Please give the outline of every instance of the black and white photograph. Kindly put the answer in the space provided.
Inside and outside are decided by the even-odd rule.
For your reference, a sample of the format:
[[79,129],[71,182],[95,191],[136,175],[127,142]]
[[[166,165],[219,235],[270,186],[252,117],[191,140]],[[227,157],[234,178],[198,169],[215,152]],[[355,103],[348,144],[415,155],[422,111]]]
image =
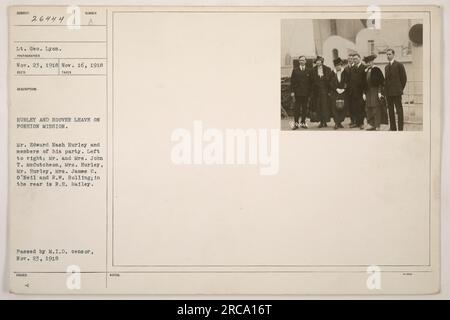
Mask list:
[[381,19],[377,21],[361,19],[286,19],[281,21],[281,130],[287,130],[384,131],[422,131],[423,123],[423,29],[421,20],[407,19]]
[[229,302],[219,303],[176,302],[165,311],[178,319],[279,317],[287,307],[269,303],[242,303],[237,300],[252,296],[264,299],[317,299],[450,298],[450,256],[448,228],[450,201],[445,202],[450,187],[448,169],[450,161],[448,150],[450,113],[444,109],[450,90],[444,90],[450,72],[444,49],[450,26],[444,18],[450,10],[434,4],[418,5],[369,3],[353,5],[336,1],[334,6],[302,1],[281,4],[165,5],[119,5],[102,0],[95,4],[53,5],[36,0],[43,5],[17,4],[0,6],[5,22],[3,26],[4,104],[4,157],[0,220],[0,245],[1,299],[61,298],[65,299],[130,297],[155,298],[191,297],[209,300],[226,296]]

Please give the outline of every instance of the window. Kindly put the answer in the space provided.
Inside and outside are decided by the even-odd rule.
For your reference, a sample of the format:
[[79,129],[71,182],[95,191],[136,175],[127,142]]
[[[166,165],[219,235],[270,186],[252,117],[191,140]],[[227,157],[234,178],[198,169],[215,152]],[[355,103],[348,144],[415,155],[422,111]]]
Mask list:
[[290,66],[292,63],[292,58],[290,54],[288,52],[285,56],[285,64],[286,66]]
[[375,47],[374,40],[368,40],[368,50],[369,54],[374,54],[375,52]]
[[334,50],[333,48],[332,52],[333,60],[337,59],[339,57],[339,53],[338,49],[335,48]]

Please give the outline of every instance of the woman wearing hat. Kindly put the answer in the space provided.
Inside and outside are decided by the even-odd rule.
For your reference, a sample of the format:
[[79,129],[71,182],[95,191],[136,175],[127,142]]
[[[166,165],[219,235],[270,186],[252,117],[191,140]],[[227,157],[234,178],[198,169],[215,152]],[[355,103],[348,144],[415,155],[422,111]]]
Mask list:
[[346,99],[347,77],[348,76],[346,72],[344,72],[343,66],[343,62],[339,57],[333,61],[335,68],[331,77],[330,86],[331,90],[332,104],[333,115],[335,124],[334,129],[336,130],[340,128],[343,128],[342,123],[345,118],[345,112],[346,114],[344,103]]
[[311,75],[312,85],[313,98],[315,110],[317,114],[317,119],[320,123],[318,128],[327,127],[327,122],[330,122],[329,100],[331,73],[332,73],[331,69],[323,64],[324,60],[322,57],[318,56],[314,61],[316,65],[314,67]]
[[378,55],[374,55],[376,54],[364,57],[364,61],[367,65],[366,72],[366,87],[364,96],[365,100],[366,108],[367,121],[370,126],[365,130],[375,130],[379,129],[381,122],[381,105],[380,101],[382,97],[384,81],[384,77],[382,71],[378,67],[374,66],[374,61]]

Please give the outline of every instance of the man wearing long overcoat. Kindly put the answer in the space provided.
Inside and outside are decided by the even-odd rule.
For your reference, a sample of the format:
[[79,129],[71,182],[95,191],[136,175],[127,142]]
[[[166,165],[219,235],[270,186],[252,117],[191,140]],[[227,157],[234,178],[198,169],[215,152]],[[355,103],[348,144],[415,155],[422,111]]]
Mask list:
[[[311,70],[306,67],[306,56],[300,56],[298,62],[299,60],[299,66],[294,68],[292,72],[290,81],[291,87],[291,95],[294,100],[294,123],[292,129],[296,130],[299,126],[306,129],[307,128],[306,121],[308,99],[311,94]],[[300,115],[301,117],[301,122],[299,123]]]
[[[395,53],[394,49],[388,49],[386,53],[387,55],[388,63],[385,68],[385,91],[388,107],[389,112],[389,116],[390,130],[393,131],[402,131],[404,126],[404,116],[403,112],[402,99],[403,91],[406,85],[407,81],[407,77],[406,73],[405,68],[402,63],[399,62],[394,59]],[[398,128],[395,120],[395,112],[396,110],[398,121]]]

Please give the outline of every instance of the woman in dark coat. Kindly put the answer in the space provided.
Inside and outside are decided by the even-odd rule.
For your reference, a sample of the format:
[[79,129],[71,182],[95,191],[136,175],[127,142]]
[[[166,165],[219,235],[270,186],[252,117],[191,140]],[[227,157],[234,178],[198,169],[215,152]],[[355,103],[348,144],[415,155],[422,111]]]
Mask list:
[[334,129],[343,128],[342,123],[345,118],[346,112],[344,102],[346,99],[347,78],[348,74],[343,70],[343,62],[339,57],[333,61],[335,68],[332,74],[330,83],[331,93],[331,100],[334,120],[335,124]]
[[376,130],[380,128],[381,120],[381,116],[382,108],[380,100],[382,99],[383,93],[384,77],[382,71],[378,67],[374,66],[374,61],[377,56],[375,55],[371,55],[364,58],[364,61],[367,65],[366,72],[366,82],[365,99],[367,120],[369,127],[365,130]]
[[331,73],[332,73],[331,69],[323,64],[324,59],[322,57],[318,56],[315,61],[316,66],[313,69],[311,74],[312,88],[313,98],[315,110],[317,114],[317,119],[320,123],[318,128],[327,127],[327,124],[330,120],[329,99],[330,87]]

